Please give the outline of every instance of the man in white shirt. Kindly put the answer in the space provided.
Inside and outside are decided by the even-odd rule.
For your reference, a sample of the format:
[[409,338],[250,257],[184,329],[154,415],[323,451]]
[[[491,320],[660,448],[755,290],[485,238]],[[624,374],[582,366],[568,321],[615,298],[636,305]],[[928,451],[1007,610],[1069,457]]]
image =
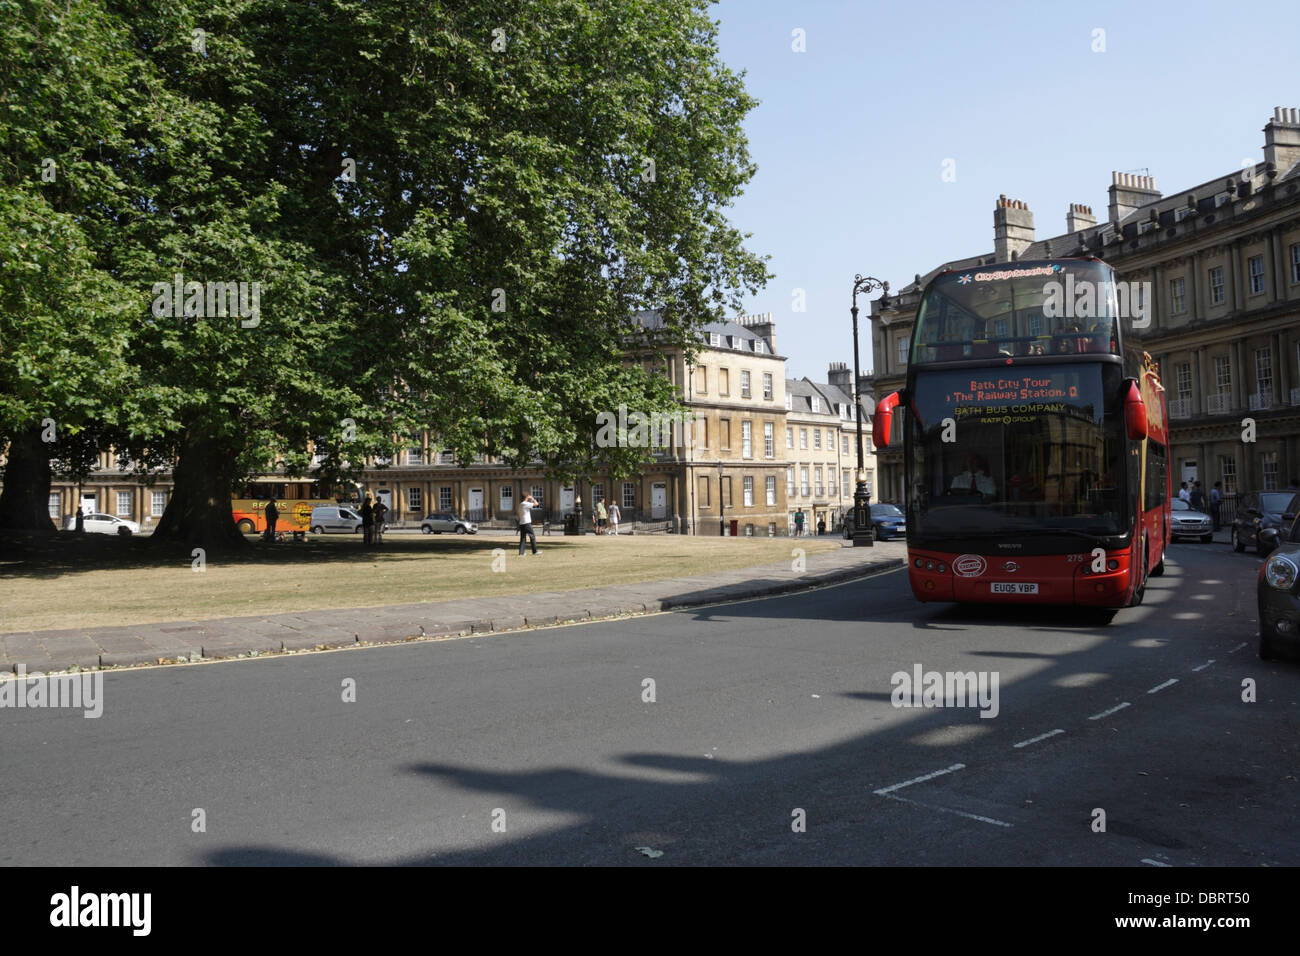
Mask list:
[[532,522],[531,513],[533,507],[537,505],[537,500],[529,493],[524,497],[519,506],[518,515],[520,539],[519,546],[519,555],[524,557],[526,540],[531,542],[532,551],[534,555],[539,554]]
[[984,495],[994,495],[996,491],[993,479],[988,473],[987,468],[982,458],[972,454],[966,460],[963,471],[954,478],[950,486],[953,491]]
[[1177,497],[1190,505],[1190,492],[1187,485],[1187,482],[1182,482]]

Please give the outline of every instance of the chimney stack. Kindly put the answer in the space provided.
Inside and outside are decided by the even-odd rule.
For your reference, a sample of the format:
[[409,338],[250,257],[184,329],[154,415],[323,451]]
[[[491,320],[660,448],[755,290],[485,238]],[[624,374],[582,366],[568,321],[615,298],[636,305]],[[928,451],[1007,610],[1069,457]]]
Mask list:
[[1118,223],[1137,208],[1160,199],[1163,195],[1155,188],[1153,176],[1117,172],[1112,172],[1112,184],[1109,189],[1109,222]]
[[1096,225],[1096,218],[1091,207],[1081,204],[1071,203],[1068,210],[1066,219],[1067,227],[1067,233],[1073,234]]
[[845,362],[833,362],[829,364],[827,381],[829,385],[840,388],[850,395],[852,394],[852,373]]
[[1018,256],[1020,252],[1034,241],[1034,227],[1033,214],[1024,202],[1017,200],[1008,200],[1005,195],[1001,195],[995,208],[994,219],[995,256],[998,262],[1008,261]]
[[745,327],[764,340],[769,353],[776,355],[774,331],[775,325],[772,319],[772,313],[767,313],[738,317],[735,322]]
[[1281,175],[1300,160],[1300,109],[1276,107],[1273,118],[1264,129],[1265,136],[1264,157],[1266,163],[1274,163],[1277,171]]

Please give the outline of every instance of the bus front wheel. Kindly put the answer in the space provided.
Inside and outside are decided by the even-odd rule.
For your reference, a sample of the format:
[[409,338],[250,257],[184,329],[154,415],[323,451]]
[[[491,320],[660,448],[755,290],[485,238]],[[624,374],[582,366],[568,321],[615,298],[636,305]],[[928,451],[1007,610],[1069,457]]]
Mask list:
[[247,519],[243,519],[239,521],[237,526],[240,533],[245,534],[251,534],[254,530],[254,526],[252,522]]

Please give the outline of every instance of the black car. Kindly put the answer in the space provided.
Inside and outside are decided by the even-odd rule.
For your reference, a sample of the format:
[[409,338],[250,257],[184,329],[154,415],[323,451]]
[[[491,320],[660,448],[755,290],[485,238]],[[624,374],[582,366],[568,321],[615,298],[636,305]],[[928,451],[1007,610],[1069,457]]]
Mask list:
[[1239,500],[1236,514],[1230,526],[1231,543],[1234,551],[1241,552],[1249,545],[1254,547],[1259,554],[1267,554],[1270,549],[1261,533],[1270,529],[1282,530],[1289,526],[1300,507],[1300,496],[1292,491],[1261,491],[1243,494]]
[[1260,533],[1265,548],[1275,549],[1260,568],[1257,586],[1257,596],[1260,628],[1259,657],[1266,660],[1274,658],[1282,646],[1293,650],[1300,649],[1300,528],[1300,518],[1281,531],[1271,528]]

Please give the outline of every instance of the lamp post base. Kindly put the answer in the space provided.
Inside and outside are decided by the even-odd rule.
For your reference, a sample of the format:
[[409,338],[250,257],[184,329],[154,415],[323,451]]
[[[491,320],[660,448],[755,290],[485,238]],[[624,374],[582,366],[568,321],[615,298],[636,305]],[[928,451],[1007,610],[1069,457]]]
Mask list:
[[854,496],[854,516],[853,547],[874,547],[874,527],[871,521],[869,504],[870,496],[866,489],[865,482],[859,481]]

